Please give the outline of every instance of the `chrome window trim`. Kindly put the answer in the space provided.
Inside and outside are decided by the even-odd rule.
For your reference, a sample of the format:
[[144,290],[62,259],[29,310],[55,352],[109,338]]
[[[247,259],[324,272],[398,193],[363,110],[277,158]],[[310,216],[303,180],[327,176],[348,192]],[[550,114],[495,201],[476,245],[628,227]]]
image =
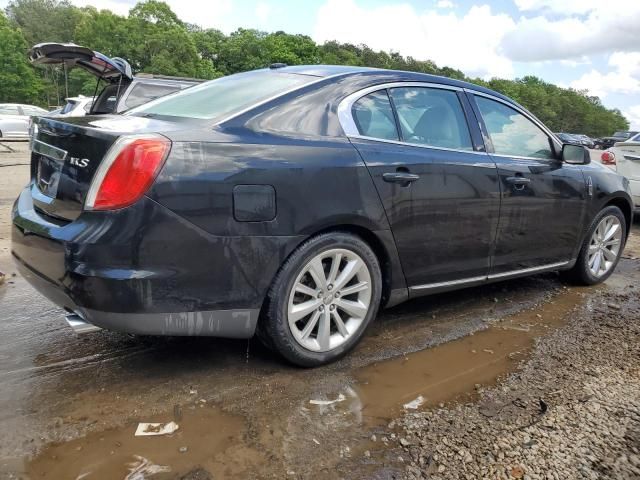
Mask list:
[[[505,158],[519,160],[533,160],[545,162],[557,162],[560,160],[550,158],[532,157],[501,154],[492,153],[490,154],[492,157],[496,157]],[[571,164],[566,164],[569,165]]]
[[58,161],[65,161],[68,154],[68,152],[64,150],[59,148],[36,139],[33,139],[32,144],[32,151],[39,154]]
[[497,274],[473,277],[450,281],[419,285],[409,287],[409,291],[419,291],[435,289],[481,282],[522,275],[556,269],[557,268],[568,265],[571,261],[563,261],[539,266],[505,272]]
[[481,151],[458,149],[454,149],[443,147],[439,147],[422,144],[410,143],[397,140],[382,139],[380,138],[367,136],[358,134],[359,135],[348,135],[349,138],[366,140],[375,142],[388,143],[403,146],[415,147],[427,149],[432,150],[449,151],[463,153],[468,153],[480,155],[488,155],[487,152]]
[[[449,85],[435,83],[410,81],[406,82],[400,81],[395,81],[374,85],[357,91],[347,96],[338,104],[337,113],[339,122],[344,132],[347,137],[363,137],[358,130],[352,115],[352,108],[353,104],[365,95],[381,90],[385,90],[391,88],[418,87],[427,88],[433,88],[454,91],[456,92],[463,91],[463,88]],[[399,144],[414,146],[418,144],[403,142]],[[381,140],[373,137],[367,137],[368,139],[377,140]],[[422,146],[429,148],[436,148],[425,145]]]
[[[557,148],[561,150],[562,144],[558,142],[557,138],[546,126],[530,113],[525,110],[521,107],[515,104],[494,95],[482,92],[472,89],[465,88],[464,91],[471,94],[487,98],[498,102],[504,104],[504,105],[513,109],[524,116],[537,126],[553,141]],[[535,157],[515,156],[491,153],[493,155],[510,158],[536,159],[537,160],[555,160],[553,159],[543,159]]]

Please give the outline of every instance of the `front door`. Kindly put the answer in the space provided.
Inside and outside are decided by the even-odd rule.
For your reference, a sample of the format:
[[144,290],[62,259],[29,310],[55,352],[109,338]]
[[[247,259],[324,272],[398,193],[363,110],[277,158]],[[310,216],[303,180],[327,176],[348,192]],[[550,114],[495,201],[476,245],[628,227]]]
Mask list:
[[567,263],[574,257],[583,230],[587,190],[586,183],[580,166],[562,163],[554,151],[551,137],[532,119],[498,99],[474,95],[475,101],[492,144],[491,155],[497,164],[502,194],[501,211],[491,274],[497,276],[529,269],[534,269]]
[[460,94],[453,89],[412,86],[378,90],[353,103],[352,114],[360,135],[350,136],[370,171],[386,212],[399,253],[403,269],[413,295],[458,284],[480,282],[486,279],[490,265],[490,256],[495,236],[499,212],[500,191],[495,163],[486,153],[475,151]]

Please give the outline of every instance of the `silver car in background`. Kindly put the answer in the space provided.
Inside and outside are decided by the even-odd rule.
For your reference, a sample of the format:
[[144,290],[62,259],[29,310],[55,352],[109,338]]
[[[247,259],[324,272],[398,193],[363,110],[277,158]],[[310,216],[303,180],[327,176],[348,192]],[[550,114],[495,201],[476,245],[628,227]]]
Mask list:
[[89,114],[94,101],[94,97],[86,97],[81,95],[77,97],[70,97],[66,99],[66,104],[62,107],[47,113],[47,117],[75,117],[84,116]]
[[36,106],[19,104],[10,104],[0,104],[0,138],[18,139],[22,138],[27,139],[29,131],[29,121],[32,116],[44,115],[49,112],[42,108]]

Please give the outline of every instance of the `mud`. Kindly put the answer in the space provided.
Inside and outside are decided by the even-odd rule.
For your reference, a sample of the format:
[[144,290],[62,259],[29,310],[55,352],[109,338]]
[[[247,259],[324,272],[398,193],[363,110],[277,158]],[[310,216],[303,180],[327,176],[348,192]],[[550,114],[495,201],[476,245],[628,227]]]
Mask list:
[[533,346],[535,338],[548,333],[561,326],[568,320],[569,313],[582,304],[589,289],[566,289],[537,308],[511,315],[500,321],[494,323],[487,329],[433,348],[367,366],[357,373],[358,383],[355,388],[363,404],[364,416],[373,424],[401,415],[404,405],[421,397],[420,407],[425,408],[453,400],[468,401],[473,399],[474,391],[481,386],[491,386],[508,373],[528,354]]
[[[122,428],[97,432],[69,442],[49,446],[32,461],[27,463],[26,473],[32,478],[104,479],[145,478],[156,471],[154,478],[162,479],[185,475],[197,465],[217,478],[242,477],[249,465],[255,470],[266,463],[260,452],[248,448],[242,445],[243,422],[241,418],[225,414],[214,408],[201,403],[186,408],[175,420],[179,426],[178,431],[171,435],[150,437],[134,437],[137,423],[133,422]],[[153,422],[167,422],[174,419],[165,414],[149,418]]]
[[[0,338],[0,478],[126,478],[134,467],[162,469],[153,478],[295,478],[336,478],[336,467],[362,458],[362,453],[371,447],[369,438],[403,411],[402,405],[423,395],[423,410],[435,404],[474,400],[477,385],[491,386],[519,365],[537,338],[563,325],[575,307],[580,307],[593,289],[567,289],[553,273],[424,298],[383,312],[361,345],[349,356],[333,365],[313,370],[294,369],[255,342],[202,338],[139,338],[106,331],[76,337],[63,322],[61,310],[42,299],[16,272],[8,255],[9,208],[28,175],[27,165],[0,168],[0,271],[7,273],[6,284],[0,287],[0,313],[3,322]],[[601,288],[619,290],[637,281],[640,247],[636,233],[618,272]],[[181,427],[173,436],[133,437],[138,422],[175,420]],[[0,157],[0,163],[22,163],[24,154]],[[311,404],[313,400],[341,400],[327,405]],[[359,478],[348,470],[339,470],[344,478]]]

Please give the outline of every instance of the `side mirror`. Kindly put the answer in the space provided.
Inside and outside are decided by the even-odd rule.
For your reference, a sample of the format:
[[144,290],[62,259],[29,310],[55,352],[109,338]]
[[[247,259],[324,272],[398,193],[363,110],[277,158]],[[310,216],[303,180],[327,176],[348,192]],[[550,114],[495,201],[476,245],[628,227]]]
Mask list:
[[571,164],[585,165],[590,163],[591,159],[589,150],[585,147],[581,145],[568,144],[564,144],[562,150],[562,161],[566,163]]

